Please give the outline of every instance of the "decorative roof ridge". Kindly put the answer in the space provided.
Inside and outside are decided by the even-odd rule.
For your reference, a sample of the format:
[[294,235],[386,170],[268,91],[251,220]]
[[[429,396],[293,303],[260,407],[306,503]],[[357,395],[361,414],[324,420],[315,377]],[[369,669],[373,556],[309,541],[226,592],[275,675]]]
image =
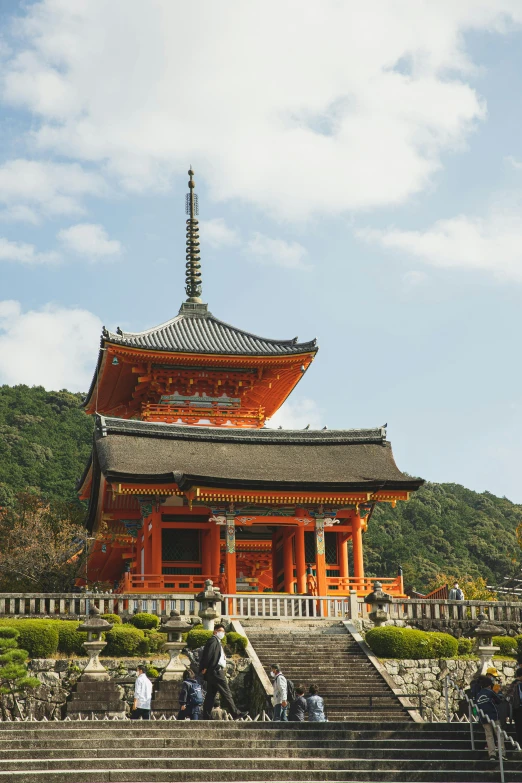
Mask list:
[[168,438],[184,440],[201,440],[223,442],[276,443],[329,444],[340,443],[375,444],[386,445],[386,429],[382,427],[359,429],[337,430],[301,430],[230,428],[141,421],[136,419],[123,419],[96,415],[96,429],[99,436],[104,437],[111,433],[123,435]]
[[310,350],[318,351],[317,344],[317,338],[301,343],[298,342],[298,337],[288,339],[266,338],[256,334],[234,326],[216,317],[207,309],[207,305],[199,304],[195,306],[199,309],[193,311],[190,303],[183,302],[178,315],[154,327],[138,332],[126,332],[120,329],[115,333],[111,332],[104,327],[102,334],[102,339],[113,341],[119,343],[127,339],[134,339],[146,336],[160,331],[178,322],[187,318],[197,318],[210,320],[233,331],[243,336],[274,345],[283,346],[281,345],[293,346],[302,345],[303,347],[310,346]]

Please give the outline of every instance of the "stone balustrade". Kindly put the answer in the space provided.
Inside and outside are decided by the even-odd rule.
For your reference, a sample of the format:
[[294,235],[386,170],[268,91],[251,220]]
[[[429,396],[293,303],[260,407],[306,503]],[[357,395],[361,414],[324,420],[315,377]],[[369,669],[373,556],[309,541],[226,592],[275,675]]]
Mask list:
[[172,593],[145,594],[141,593],[127,594],[84,592],[80,593],[18,593],[0,594],[0,616],[27,617],[45,617],[69,619],[83,618],[94,604],[102,613],[109,613],[124,616],[140,612],[146,612],[157,615],[168,614],[172,611],[177,611],[182,615],[192,615],[196,613],[194,597],[185,593],[178,594]]

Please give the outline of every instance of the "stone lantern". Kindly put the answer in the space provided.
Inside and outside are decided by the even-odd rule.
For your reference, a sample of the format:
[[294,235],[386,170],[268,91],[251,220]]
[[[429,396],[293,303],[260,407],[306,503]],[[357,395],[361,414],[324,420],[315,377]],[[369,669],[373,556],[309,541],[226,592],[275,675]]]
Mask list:
[[123,699],[123,689],[111,680],[108,673],[99,660],[99,654],[106,647],[106,642],[102,638],[102,633],[111,630],[113,625],[101,618],[99,609],[93,606],[89,612],[89,616],[83,624],[79,625],[78,630],[86,632],[88,638],[83,644],[89,656],[89,661],[68,700],[66,709],[68,717],[73,718],[83,717],[90,718],[124,718],[126,713],[126,705]]
[[208,579],[205,582],[205,590],[195,596],[195,600],[200,604],[200,609],[197,615],[202,619],[203,629],[214,631],[214,621],[218,614],[214,606],[223,600],[223,596],[216,587],[214,588],[212,580]]
[[388,620],[388,607],[392,602],[392,598],[382,590],[382,584],[378,581],[374,581],[374,590],[364,598],[365,602],[372,607],[372,611],[369,613],[369,617],[376,627],[379,627]]
[[493,645],[492,636],[501,636],[507,634],[504,628],[494,625],[484,613],[478,615],[479,622],[474,631],[476,639],[476,646],[480,659],[479,674],[486,674],[487,669],[493,665],[492,658],[493,654],[499,651],[499,647]]
[[180,653],[184,645],[182,638],[182,634],[191,629],[191,625],[183,620],[178,611],[174,610],[170,612],[170,617],[162,619],[160,631],[167,634],[168,640],[164,645],[165,649],[169,652],[170,659],[163,673],[163,680],[181,680],[186,667],[180,657]]
[[82,675],[82,679],[87,680],[110,680],[109,675],[104,666],[100,663],[99,658],[101,651],[105,648],[107,643],[102,637],[102,633],[109,631],[113,628],[113,625],[102,618],[98,608],[93,606],[90,610],[88,619],[83,624],[79,625],[78,630],[87,632],[87,639],[83,644],[89,656],[89,661]]

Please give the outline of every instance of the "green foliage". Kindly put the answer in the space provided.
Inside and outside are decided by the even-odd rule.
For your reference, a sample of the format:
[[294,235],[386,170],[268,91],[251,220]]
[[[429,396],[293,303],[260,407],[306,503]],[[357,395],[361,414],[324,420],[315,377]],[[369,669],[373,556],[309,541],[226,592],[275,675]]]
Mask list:
[[114,625],[121,624],[122,624],[122,620],[120,616],[115,614],[107,613],[108,614],[103,614],[102,613],[101,618]]
[[148,653],[148,645],[143,631],[129,624],[122,625],[116,625],[112,630],[107,632],[105,636],[107,643],[107,647],[102,651],[102,655],[107,656],[126,656],[130,657]]
[[146,639],[147,645],[147,653],[157,653],[162,651],[164,645],[167,640],[167,634],[157,632],[153,630],[145,630],[144,633]]
[[230,632],[226,634],[225,640],[228,648],[229,648],[232,654],[242,654],[245,650],[248,643],[248,638],[236,632]]
[[213,635],[212,631],[203,629],[201,626],[197,626],[187,633],[187,646],[191,649],[196,649],[205,645],[208,640]]
[[506,636],[494,636],[492,640],[493,645],[500,648],[499,654],[503,656],[511,656],[516,657],[518,648],[517,641],[515,638]]
[[32,387],[21,385],[10,387],[5,385],[0,387],[0,506],[17,492],[32,488],[36,494],[66,501],[77,501],[75,486],[77,478],[82,475],[91,452],[93,424],[92,417],[86,416],[81,406],[82,396],[64,390],[56,392],[45,390],[42,386]]
[[51,622],[56,625],[58,632],[58,651],[70,655],[86,655],[86,651],[82,643],[87,640],[87,632],[78,631],[78,621],[55,620]]
[[19,717],[23,717],[20,706],[16,699],[16,694],[24,694],[40,686],[40,682],[37,678],[29,677],[27,671],[26,662],[28,655],[26,651],[18,648],[19,630],[12,626],[2,626],[0,630],[0,699],[6,695],[11,695],[14,700],[14,706],[18,708]]
[[394,510],[390,504],[377,504],[364,539],[364,556],[368,575],[394,576],[400,563],[403,567],[406,586],[425,592],[439,573],[452,573],[459,577],[465,574],[474,579],[481,577],[489,584],[500,583],[503,576],[512,575],[516,567],[514,560],[521,557],[515,530],[522,520],[522,507],[504,498],[499,498],[487,492],[477,493],[456,484],[440,484],[426,483],[407,503],[398,503]]
[[458,656],[470,655],[472,652],[473,644],[473,640],[461,637],[457,640],[458,644]]
[[21,648],[26,650],[30,658],[45,658],[53,655],[57,652],[59,640],[58,623],[65,622],[60,620],[28,619],[20,619],[0,618],[0,627],[6,625],[14,627],[19,633],[18,643]]
[[151,665],[147,667],[146,673],[147,677],[151,679],[154,678],[158,678],[160,675],[159,671],[153,666]]
[[376,655],[383,658],[422,659],[453,657],[457,656],[458,641],[448,634],[422,631],[413,629],[390,626],[378,627],[367,632],[366,641]]
[[156,615],[144,612],[142,612],[134,615],[129,621],[137,628],[144,630],[152,630],[156,629],[159,625],[160,621],[159,617]]

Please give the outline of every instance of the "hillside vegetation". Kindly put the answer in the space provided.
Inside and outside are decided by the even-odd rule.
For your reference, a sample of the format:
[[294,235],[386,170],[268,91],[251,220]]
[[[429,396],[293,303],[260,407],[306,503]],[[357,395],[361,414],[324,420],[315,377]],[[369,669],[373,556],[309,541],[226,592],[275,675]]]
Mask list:
[[2,385],[0,389],[0,505],[6,503],[15,493],[28,490],[39,494],[48,499],[74,500],[76,496],[75,487],[76,481],[82,474],[91,450],[93,420],[84,413],[80,406],[83,395],[62,390],[58,392],[46,391],[43,387],[13,386]]
[[[435,587],[440,574],[486,578],[487,583],[499,583],[503,576],[512,574],[521,558],[515,530],[522,522],[522,507],[488,492],[477,493],[456,484],[427,484],[408,503],[397,503],[395,510],[388,504],[379,505],[372,516],[364,541],[366,568],[369,575],[391,576],[396,574],[398,565],[402,565],[406,584],[422,591]],[[85,415],[81,407],[82,395],[66,391],[48,392],[44,387],[0,386],[0,506],[9,503],[16,493],[29,490],[47,499],[70,501],[76,498],[75,485],[90,455],[93,419]]]

